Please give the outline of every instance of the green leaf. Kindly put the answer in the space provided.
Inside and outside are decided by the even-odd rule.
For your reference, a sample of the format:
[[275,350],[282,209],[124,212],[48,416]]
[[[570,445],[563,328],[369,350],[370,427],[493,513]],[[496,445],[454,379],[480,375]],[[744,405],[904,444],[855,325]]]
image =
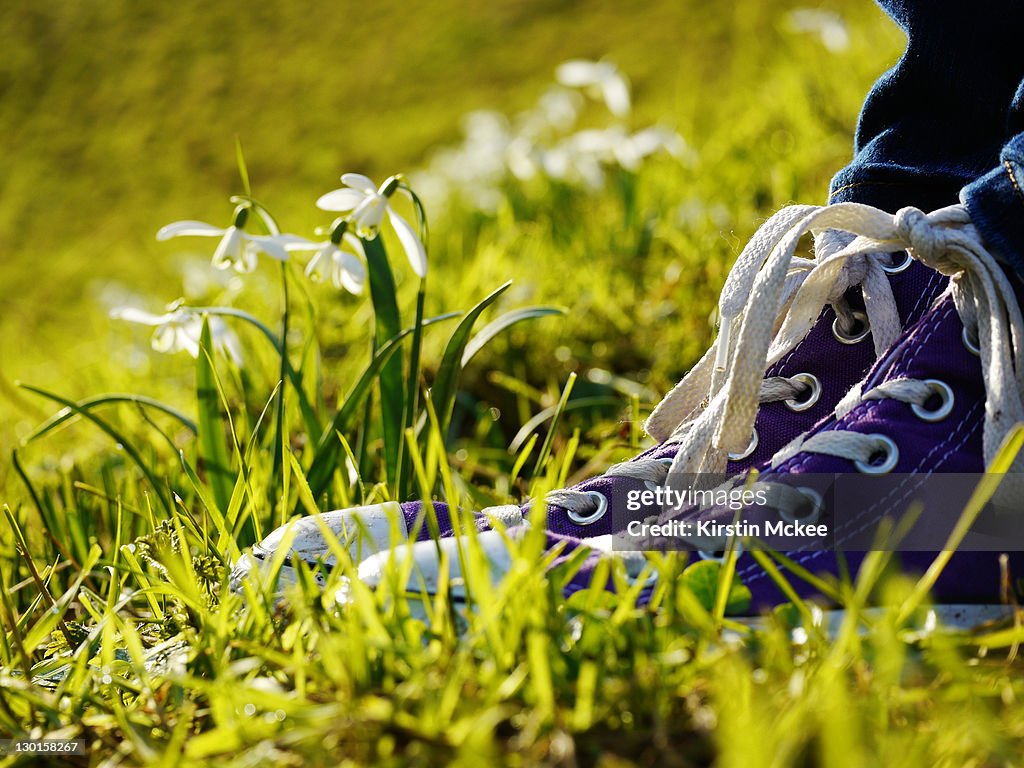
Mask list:
[[509,451],[513,453],[517,452],[542,424],[560,413],[590,408],[617,406],[621,406],[621,398],[606,396],[595,396],[591,397],[581,397],[546,408],[532,417],[523,425],[510,442]]
[[[153,408],[171,416],[177,420],[194,434],[198,434],[198,428],[194,421],[173,407],[149,397],[128,393],[110,393],[91,397],[77,401],[74,405],[81,411],[85,411],[108,404],[128,402]],[[49,419],[38,427],[22,441],[26,444],[41,437],[73,417],[76,412],[71,408],[67,407],[60,410]]]
[[[720,572],[722,567],[721,563],[711,560],[699,560],[689,565],[683,572],[682,580],[706,610],[710,611],[714,609],[718,589]],[[731,583],[725,609],[726,615],[733,615],[744,612],[749,608],[752,597],[750,590],[734,577]]]
[[487,325],[467,343],[461,361],[461,366],[465,367],[473,357],[501,332],[520,322],[552,315],[567,315],[566,309],[548,306],[537,306],[513,310],[502,315]]
[[118,431],[107,422],[89,411],[81,408],[74,402],[38,387],[21,383],[20,387],[56,402],[78,415],[91,422],[98,427],[118,444],[139,468],[153,487],[156,494],[165,508],[169,511],[171,507],[163,486],[159,481],[154,471],[147,465],[134,445],[130,442]]
[[[336,436],[348,434],[361,403],[366,399],[374,382],[390,358],[397,350],[402,340],[415,330],[408,327],[379,347],[371,361],[360,377],[320,438],[313,460],[307,473],[307,480],[315,498],[319,498],[329,485],[330,478],[337,466],[342,445]],[[422,324],[423,328],[460,316],[456,311],[426,319]]]
[[473,327],[482,312],[496,301],[498,297],[510,287],[511,282],[507,282],[484,299],[468,312],[454,332],[447,345],[431,391],[431,399],[438,418],[439,428],[442,435],[446,437],[454,401],[459,376],[463,367],[464,355],[467,349]]
[[562,413],[566,410],[577,376],[576,372],[571,372],[563,389],[559,402],[556,406],[550,425],[536,462],[533,476],[538,476],[543,469],[550,454],[556,432]]
[[221,513],[228,508],[235,479],[230,467],[226,437],[223,430],[221,419],[219,388],[213,363],[213,347],[208,318],[204,317],[196,366],[196,380],[199,421],[199,450],[216,503]]
[[318,498],[327,488],[331,476],[336,468],[341,447],[337,434],[344,434],[348,432],[359,407],[368,394],[372,386],[405,337],[412,329],[408,329],[399,334],[378,349],[370,363],[352,389],[342,405],[335,414],[331,423],[321,437],[313,460],[307,473],[307,479],[314,498]]
[[[367,263],[371,297],[375,315],[375,343],[378,348],[401,331],[401,323],[396,298],[395,282],[381,238],[363,241]],[[389,359],[381,370],[379,377],[385,464],[387,476],[392,481],[397,478],[401,451],[405,401],[404,378],[402,359],[398,356]],[[338,443],[333,437],[334,430],[330,429],[324,435],[330,437],[332,443]]]
[[236,160],[244,191],[247,196],[252,196],[251,184],[247,166],[245,159],[240,137],[236,133],[235,140],[235,144]]
[[272,345],[284,364],[287,375],[298,398],[299,405],[307,433],[314,439],[319,439],[321,432],[319,420],[313,407],[303,387],[301,373],[295,370],[285,354],[285,349],[279,337],[267,325],[251,314],[234,308],[212,306],[210,307],[192,307],[192,311],[213,315],[236,318],[251,325],[259,331]]

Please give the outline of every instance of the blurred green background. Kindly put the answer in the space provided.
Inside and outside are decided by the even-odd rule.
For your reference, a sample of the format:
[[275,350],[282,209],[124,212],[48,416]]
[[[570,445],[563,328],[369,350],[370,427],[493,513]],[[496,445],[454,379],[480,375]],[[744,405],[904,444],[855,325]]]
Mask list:
[[[147,338],[107,319],[109,304],[124,300],[154,310],[181,295],[183,253],[207,260],[213,242],[156,243],[153,233],[168,221],[193,217],[226,226],[231,212],[225,198],[240,191],[234,153],[235,136],[244,144],[256,196],[268,203],[289,230],[308,235],[325,220],[311,202],[336,185],[342,170],[381,175],[416,169],[435,148],[458,140],[461,116],[484,107],[510,115],[534,103],[563,59],[608,57],[633,80],[636,127],[660,122],[678,129],[700,159],[684,169],[668,164],[640,179],[638,197],[656,227],[653,247],[631,262],[633,249],[617,243],[622,225],[608,199],[583,204],[594,221],[576,231],[564,228],[552,212],[540,234],[531,221],[500,222],[465,239],[466,219],[452,215],[433,224],[431,312],[465,307],[505,279],[524,281],[530,300],[566,304],[573,314],[528,338],[557,381],[570,370],[595,364],[663,387],[691,363],[710,333],[708,318],[727,265],[760,219],[787,201],[823,201],[829,176],[848,159],[858,106],[874,78],[894,61],[902,45],[899,33],[870,2],[827,2],[850,34],[847,47],[828,46],[819,34],[795,31],[790,13],[803,4],[779,0],[726,2],[548,2],[441,0],[357,3],[131,2],[127,0],[13,0],[0,13],[0,284],[4,293],[0,327],[0,488],[4,487],[10,446],[52,408],[13,387],[21,379],[76,397],[119,388],[175,398],[176,376],[190,376],[188,364],[137,362],[122,354],[125,344]],[[352,299],[341,308],[355,313],[361,302]]]

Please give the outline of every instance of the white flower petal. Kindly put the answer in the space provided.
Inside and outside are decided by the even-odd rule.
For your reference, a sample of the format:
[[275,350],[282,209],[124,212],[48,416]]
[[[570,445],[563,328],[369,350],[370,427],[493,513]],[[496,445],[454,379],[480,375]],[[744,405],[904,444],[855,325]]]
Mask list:
[[625,141],[615,147],[614,154],[615,158],[620,166],[627,171],[636,172],[639,168],[644,155],[640,153],[637,146],[633,142]]
[[371,179],[364,175],[355,173],[344,173],[341,178],[343,184],[367,195],[377,193],[377,187]]
[[361,240],[353,234],[347,231],[343,236],[343,240],[352,250],[356,255],[365,260],[365,251]]
[[153,314],[140,309],[129,307],[116,307],[109,312],[111,318],[151,326],[161,325],[168,322],[174,318],[174,314],[168,313],[160,315]]
[[252,247],[279,261],[288,261],[288,253],[285,244],[278,239],[281,236],[263,236],[245,235],[246,238]]
[[173,237],[184,236],[220,236],[224,234],[226,230],[201,221],[185,220],[169,224],[161,228],[156,235],[157,240],[166,240]]
[[364,288],[364,281],[359,280],[347,271],[343,271],[340,276],[341,286],[343,288],[353,295],[361,295]]
[[357,234],[366,239],[373,239],[378,233],[380,224],[389,206],[386,198],[376,195],[364,197],[363,202],[352,212],[351,219],[355,225]]
[[427,272],[427,262],[425,249],[417,234],[408,222],[392,209],[388,208],[389,218],[404,249],[415,274],[421,278],[425,277]]
[[157,327],[154,331],[151,340],[151,345],[154,350],[158,352],[164,353],[176,351],[177,331],[177,326],[165,324]]
[[355,189],[344,188],[331,191],[320,197],[316,202],[316,206],[322,210],[343,212],[351,210],[358,206],[366,197],[364,193]]
[[561,181],[566,179],[569,175],[570,161],[570,157],[568,151],[562,147],[556,147],[548,151],[542,152],[540,159],[541,165],[545,173],[553,179]]
[[564,85],[578,87],[589,85],[599,81],[599,64],[588,60],[569,60],[558,66],[556,70],[556,79]]
[[292,234],[282,234],[274,236],[277,242],[283,245],[288,252],[297,251],[304,251],[315,250],[322,247],[322,243],[311,241],[303,237]]
[[629,89],[624,77],[616,73],[613,77],[606,78],[601,84],[603,97],[609,110],[618,117],[626,117],[630,112],[631,106]]
[[318,283],[323,282],[325,275],[331,267],[331,262],[334,250],[337,250],[333,243],[328,242],[315,253],[313,257],[306,266],[305,273],[313,282]]
[[216,349],[230,358],[237,367],[241,368],[244,362],[240,343],[238,338],[222,317],[210,316],[209,320],[211,336]]
[[244,246],[243,232],[235,226],[231,226],[225,232],[212,257],[212,263],[215,268],[224,270],[242,261]]
[[336,287],[343,288],[356,295],[362,293],[366,277],[366,271],[362,262],[355,255],[339,250],[334,256],[335,268],[333,276]]
[[245,242],[241,250],[240,256],[234,263],[234,270],[240,274],[246,274],[255,271],[258,261],[259,248],[254,244],[250,242]]
[[186,351],[192,358],[198,358],[199,352],[199,344],[201,336],[202,326],[202,319],[194,315],[189,321],[182,325],[176,326],[175,343],[175,350]]

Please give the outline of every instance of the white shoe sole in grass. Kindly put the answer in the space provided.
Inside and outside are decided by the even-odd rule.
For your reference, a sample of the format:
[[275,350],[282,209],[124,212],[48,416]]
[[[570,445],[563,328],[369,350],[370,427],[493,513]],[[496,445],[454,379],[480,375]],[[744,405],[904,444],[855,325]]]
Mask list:
[[[1001,604],[937,604],[925,606],[922,620],[914,631],[924,634],[940,629],[966,631],[973,630],[988,624],[1003,622],[1012,618],[1015,610],[1013,606]],[[837,636],[847,616],[846,609],[823,610],[812,604],[811,611],[814,625],[820,627],[829,639]],[[767,629],[771,620],[760,616],[734,618],[730,620],[756,630]],[[867,623],[882,619],[892,608],[870,607],[861,610],[860,615]],[[806,641],[807,633],[805,628],[799,627],[792,632],[794,641],[800,643]],[[869,630],[864,622],[858,630],[863,634]]]
[[[367,558],[388,550],[406,541],[409,533],[405,517],[398,503],[390,502],[327,512],[300,518],[278,528],[257,544],[235,564],[230,577],[230,586],[233,591],[241,591],[243,582],[254,574],[267,575],[272,568],[275,557],[281,558],[276,591],[281,592],[296,582],[295,562],[301,560],[311,568],[320,563],[323,567],[314,576],[318,584],[323,585],[327,579],[324,570],[336,566],[337,559],[331,545],[331,536],[347,551],[355,564]],[[280,550],[286,547],[288,554],[281,555]]]
[[[373,589],[383,584],[388,574],[400,573],[403,565],[412,560],[405,591],[411,598],[410,605],[420,602],[414,598],[420,595],[431,597],[439,592],[441,575],[440,563],[442,554],[448,565],[449,599],[454,603],[464,603],[466,595],[457,539],[449,538],[438,543],[428,540],[380,552],[364,560],[358,567],[359,580]],[[921,621],[915,626],[908,627],[908,631],[927,634],[937,630],[969,631],[987,625],[1008,621],[1015,614],[1012,606],[1000,604],[938,604],[925,607]],[[489,530],[477,536],[481,552],[487,559],[492,584],[497,584],[511,569],[513,560],[507,542],[516,536]],[[844,609],[824,610],[811,603],[811,610],[813,623],[821,628],[827,638],[836,638],[848,614]],[[861,610],[862,621],[859,632],[868,631],[867,624],[881,619],[893,608],[872,607]],[[767,629],[771,620],[764,616],[734,618],[730,620],[756,630]],[[594,552],[612,552],[612,536],[603,536],[584,541]],[[632,577],[638,576],[645,559],[636,557],[636,553],[615,553],[625,556],[627,572]],[[799,627],[792,632],[794,642],[801,643],[807,639],[807,629]],[[350,594],[344,585],[338,592],[338,601],[344,603]]]
[[[358,579],[372,589],[380,586],[390,573],[397,573],[411,559],[406,594],[435,596],[440,587],[442,557],[446,562],[449,598],[456,603],[465,602],[465,585],[459,548],[466,541],[453,538],[408,542],[408,528],[399,504],[392,502],[329,512],[298,519],[274,531],[239,560],[231,573],[230,584],[233,591],[241,591],[241,583],[255,573],[267,574],[279,550],[290,540],[289,551],[282,559],[276,590],[279,594],[296,582],[294,561],[301,560],[312,568],[319,563],[328,569],[336,564],[336,557],[328,543],[327,531],[348,551],[357,568]],[[1007,620],[1013,616],[1014,607],[1000,604],[941,604],[927,607],[921,630],[926,632],[939,627],[954,630],[969,630],[988,624]],[[511,569],[513,560],[508,543],[525,532],[525,526],[507,532],[492,530],[476,535],[479,551],[486,559],[491,582],[496,585]],[[836,636],[846,616],[846,610],[822,610],[813,605],[812,610],[815,624],[822,627],[828,637]],[[584,541],[594,552],[612,552],[612,536],[604,536]],[[739,617],[731,620],[754,629],[764,629],[770,620],[762,617]],[[627,557],[627,569],[634,577],[642,560],[635,557],[636,553],[616,553]],[[861,613],[868,622],[883,616],[886,608],[866,608]],[[347,602],[351,594],[343,583],[337,594],[338,602]],[[314,577],[321,586],[327,580],[323,572],[317,572]],[[799,628],[793,633],[795,641],[806,636],[806,631]]]

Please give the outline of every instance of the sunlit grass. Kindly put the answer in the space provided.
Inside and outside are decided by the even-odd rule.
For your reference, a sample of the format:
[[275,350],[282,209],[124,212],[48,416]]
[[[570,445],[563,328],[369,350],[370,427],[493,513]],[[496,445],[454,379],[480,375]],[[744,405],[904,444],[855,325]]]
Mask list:
[[[0,449],[0,494],[0,733],[87,739],[91,764],[388,764],[781,765],[992,765],[1017,763],[1024,748],[1024,688],[1016,655],[1024,630],[1008,623],[966,634],[933,627],[926,616],[929,581],[886,576],[881,555],[834,593],[851,608],[837,632],[827,632],[815,607],[797,600],[754,629],[730,617],[745,596],[726,568],[674,554],[649,556],[659,584],[643,609],[620,564],[603,565],[589,590],[562,595],[579,558],[550,570],[539,527],[514,543],[512,571],[496,585],[473,538],[458,554],[466,600],[410,592],[398,567],[376,591],[362,585],[343,546],[323,589],[304,566],[285,602],[253,580],[239,596],[227,588],[229,565],[246,547],[288,519],[319,509],[416,496],[442,498],[467,509],[535,497],[636,453],[643,445],[638,425],[654,399],[698,357],[710,338],[715,300],[730,260],[761,218],[788,201],[821,201],[829,174],[846,160],[857,107],[871,80],[897,54],[898,38],[867,5],[835,4],[850,25],[851,47],[838,53],[787,27],[784,3],[651,3],[640,9],[529,8],[515,4],[329,8],[299,13],[223,5],[134,9],[116,2],[17,9],[0,22],[8,46],[0,124],[23,148],[0,159],[4,194],[0,241],[14,256],[0,265],[10,305],[0,320]],[[157,228],[176,217],[230,223],[229,194],[255,196],[304,236],[331,222],[309,202],[335,186],[340,169],[382,174],[427,166],[429,147],[458,140],[457,119],[471,109],[492,108],[510,116],[534,103],[562,58],[608,55],[634,80],[634,130],[657,121],[681,132],[694,158],[652,157],[636,174],[616,170],[596,193],[561,182],[508,183],[493,213],[458,201],[431,214],[426,294],[390,230],[366,247],[372,289],[361,299],[305,279],[299,262],[235,278],[209,268],[212,241],[176,247],[152,240]],[[144,329],[106,317],[112,303],[156,311],[182,296],[198,313],[197,356],[156,354]],[[213,317],[237,334],[246,363],[240,368],[216,348]],[[239,180],[235,135],[241,138],[249,168]],[[132,77],[123,77],[124,40],[132,40]],[[592,104],[582,124],[600,126],[604,114]],[[896,608],[867,613],[870,595]],[[95,87],[83,94],[81,73],[95,73]],[[79,106],[73,129],[66,124],[69,101]]]

